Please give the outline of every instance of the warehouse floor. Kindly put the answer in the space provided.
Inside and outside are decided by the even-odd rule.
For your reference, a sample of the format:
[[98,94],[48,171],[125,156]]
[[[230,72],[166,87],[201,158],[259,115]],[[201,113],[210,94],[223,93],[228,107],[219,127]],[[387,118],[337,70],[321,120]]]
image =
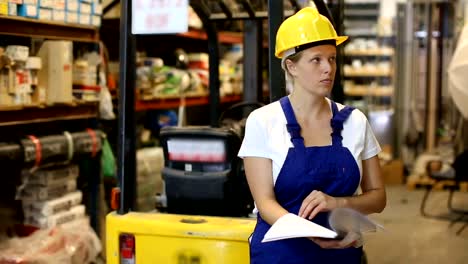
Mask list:
[[[369,264],[382,264],[405,263],[416,264],[420,263],[429,264],[448,263],[457,264],[468,263],[468,225],[457,237],[456,233],[465,223],[459,222],[450,227],[450,222],[426,218],[420,215],[419,209],[424,192],[423,189],[409,191],[405,186],[387,186],[387,206],[383,213],[378,215],[374,215],[370,217],[385,226],[385,231],[366,235],[365,249]],[[434,193],[428,201],[427,212],[447,215],[448,211],[446,206],[448,191],[439,191]],[[468,210],[468,193],[456,193],[455,206]]]

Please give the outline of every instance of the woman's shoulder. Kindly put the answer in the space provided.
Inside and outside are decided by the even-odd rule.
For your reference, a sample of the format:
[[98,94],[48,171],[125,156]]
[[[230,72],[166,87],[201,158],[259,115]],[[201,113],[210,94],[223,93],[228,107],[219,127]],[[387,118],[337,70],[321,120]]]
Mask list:
[[357,108],[348,105],[344,105],[340,103],[335,102],[337,106],[339,111],[340,111],[346,107],[346,106],[354,108],[350,116],[350,118],[357,120],[365,120],[367,119],[363,112]]
[[279,117],[281,117],[282,111],[281,105],[280,105],[279,101],[275,101],[252,111],[249,116],[249,119],[253,119],[262,122],[268,122],[278,118]]
[[[358,109],[353,107],[354,109],[351,113],[349,117],[347,119],[344,124],[346,125],[346,124],[350,125],[355,128],[364,126],[365,125],[367,121],[367,117],[365,115],[362,111]],[[340,103],[336,103],[338,110],[340,110],[344,109],[347,105],[344,105]],[[348,106],[351,107],[353,106]]]

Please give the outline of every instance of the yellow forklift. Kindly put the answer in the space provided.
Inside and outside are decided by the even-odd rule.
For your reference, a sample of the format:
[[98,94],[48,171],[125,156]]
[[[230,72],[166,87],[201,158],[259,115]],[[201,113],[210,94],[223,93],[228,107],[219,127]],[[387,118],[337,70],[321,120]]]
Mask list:
[[[113,189],[112,202],[114,211],[106,216],[106,259],[109,264],[126,263],[146,263],[227,264],[249,263],[249,245],[248,241],[256,222],[256,218],[248,217],[253,208],[253,204],[242,169],[242,161],[236,157],[242,138],[231,129],[220,127],[219,116],[220,95],[219,88],[219,46],[217,32],[213,22],[231,20],[244,20],[244,102],[238,107],[251,106],[262,101],[262,21],[268,18],[269,48],[269,101],[275,101],[285,95],[284,80],[279,60],[274,57],[274,51],[276,31],[285,16],[292,15],[303,6],[300,2],[309,1],[286,1],[292,9],[285,10],[283,1],[272,0],[262,1],[265,7],[265,11],[256,11],[252,1],[244,0],[237,1],[244,11],[234,12],[222,1],[215,1],[219,6],[220,13],[211,12],[204,0],[191,0],[189,4],[202,21],[208,38],[209,66],[209,77],[210,127],[182,127],[166,128],[161,131],[160,138],[164,152],[165,166],[163,172],[167,201],[167,211],[144,213],[135,211],[136,173],[135,94],[135,35],[131,33],[132,9],[132,0],[120,0],[121,7],[120,37],[120,68],[117,163],[118,188]],[[331,19],[330,13],[323,0],[314,1],[320,12]],[[202,149],[205,156],[181,155],[185,151]],[[114,6],[119,0],[115,0],[107,8]]]

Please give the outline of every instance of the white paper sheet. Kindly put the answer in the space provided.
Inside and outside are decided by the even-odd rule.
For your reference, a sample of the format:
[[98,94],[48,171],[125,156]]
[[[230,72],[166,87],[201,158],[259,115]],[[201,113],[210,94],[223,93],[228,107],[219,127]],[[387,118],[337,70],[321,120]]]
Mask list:
[[336,232],[305,219],[294,214],[289,213],[283,216],[276,221],[271,227],[265,235],[262,242],[267,242],[290,238],[309,237],[334,238],[338,236]]
[[380,225],[373,221],[365,215],[355,210],[348,208],[339,208],[332,210],[329,216],[329,223],[331,228],[337,232],[342,233],[354,232],[361,234],[371,232],[376,232],[378,228],[384,229],[382,225]]
[[333,230],[324,227],[291,213],[284,215],[276,221],[266,233],[262,242],[274,241],[283,239],[303,237],[338,238],[338,232],[343,236],[350,232],[358,234],[361,234],[369,232],[376,232],[378,228],[383,229],[383,227],[370,219],[365,215],[358,212],[352,209],[346,208],[339,208],[330,212],[329,219],[330,226]]

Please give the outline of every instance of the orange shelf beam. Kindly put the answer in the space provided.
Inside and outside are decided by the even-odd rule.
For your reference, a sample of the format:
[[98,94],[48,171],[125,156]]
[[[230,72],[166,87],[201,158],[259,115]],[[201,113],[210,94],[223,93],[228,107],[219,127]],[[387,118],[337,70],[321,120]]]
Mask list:
[[97,42],[99,39],[99,29],[93,26],[74,24],[56,22],[12,16],[0,15],[0,35],[8,35],[54,39],[88,42]]
[[[171,109],[179,107],[181,103],[181,98],[163,98],[165,99],[143,100],[137,100],[135,105],[135,109],[137,112],[150,110]],[[198,106],[205,105],[209,104],[209,96],[201,96],[199,97],[193,97],[185,98],[185,102],[186,106]],[[221,103],[225,103],[238,102],[242,100],[241,95],[230,95],[228,96],[221,97]]]
[[[243,36],[241,33],[233,32],[218,32],[218,36],[219,40],[220,43],[233,44],[242,43],[243,41]],[[207,40],[207,35],[204,31],[196,30],[191,29],[190,31],[183,33],[176,34],[185,37],[194,39]]]

